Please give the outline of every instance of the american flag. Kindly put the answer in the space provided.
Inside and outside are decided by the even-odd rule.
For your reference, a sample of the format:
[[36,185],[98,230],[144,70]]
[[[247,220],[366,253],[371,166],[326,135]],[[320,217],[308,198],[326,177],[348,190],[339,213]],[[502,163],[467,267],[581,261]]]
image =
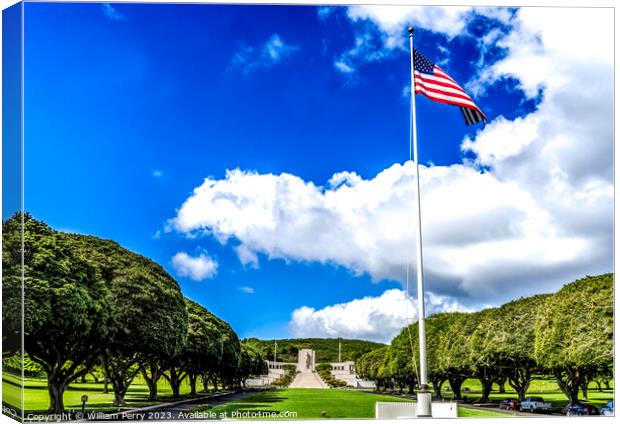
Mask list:
[[423,94],[434,101],[447,104],[459,106],[467,125],[470,125],[481,121],[486,123],[487,119],[480,109],[460,86],[446,73],[440,68],[416,50],[414,50],[414,72],[415,94]]

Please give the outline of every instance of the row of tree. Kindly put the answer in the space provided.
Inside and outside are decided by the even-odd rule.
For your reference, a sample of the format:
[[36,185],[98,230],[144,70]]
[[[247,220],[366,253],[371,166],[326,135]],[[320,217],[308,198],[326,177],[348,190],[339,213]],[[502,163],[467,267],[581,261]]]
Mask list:
[[[258,348],[248,343],[242,343],[229,325],[198,304],[183,297],[177,282],[157,263],[121,247],[115,242],[90,236],[58,232],[27,214],[23,214],[23,246],[22,241],[22,216],[17,214],[3,224],[3,357],[21,352],[21,331],[24,335],[24,349],[29,358],[43,368],[47,376],[51,413],[64,411],[63,394],[69,384],[96,369],[101,369],[114,390],[114,404],[119,406],[125,404],[125,395],[133,379],[141,373],[149,388],[149,399],[156,400],[159,378],[165,378],[171,385],[174,396],[178,396],[181,382],[189,378],[192,394],[196,393],[197,378],[201,377],[204,389],[210,385],[217,389],[219,384],[228,388],[240,387],[247,376],[266,372],[265,361]],[[22,304],[22,259],[23,263],[23,309]]]
[[[478,378],[482,387],[482,401],[488,401],[493,383],[502,387],[506,381],[523,401],[534,375],[552,375],[571,403],[577,402],[580,388],[586,398],[588,382],[609,380],[613,374],[613,273],[579,279],[553,294],[522,298],[499,307],[472,313],[442,313],[431,316],[426,320],[428,377],[437,397],[441,396],[440,390],[444,382],[448,382],[456,399],[461,399],[461,387],[466,378]],[[418,323],[404,329],[389,345],[370,352],[356,361],[356,370],[361,377],[374,380],[379,388],[409,388],[411,393],[417,384],[418,332]]]

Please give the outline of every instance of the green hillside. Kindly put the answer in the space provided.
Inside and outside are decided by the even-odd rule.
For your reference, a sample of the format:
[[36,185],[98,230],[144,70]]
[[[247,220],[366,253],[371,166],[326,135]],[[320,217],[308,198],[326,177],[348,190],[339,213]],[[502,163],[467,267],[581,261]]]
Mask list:
[[[307,338],[305,339],[281,339],[277,340],[277,360],[283,362],[297,362],[298,351],[302,349],[312,349],[316,351],[316,363],[327,362],[334,362],[338,361],[338,338]],[[385,345],[369,341],[352,339],[341,339],[341,357],[342,361],[354,361],[362,355]],[[275,340],[261,340],[253,338],[245,340],[249,343],[258,346],[264,354],[269,360],[273,360]]]

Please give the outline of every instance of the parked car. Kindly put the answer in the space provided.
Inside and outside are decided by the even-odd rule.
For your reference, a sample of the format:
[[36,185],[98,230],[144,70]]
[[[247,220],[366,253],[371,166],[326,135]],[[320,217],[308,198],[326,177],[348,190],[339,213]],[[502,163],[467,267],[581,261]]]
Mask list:
[[512,410],[516,410],[519,406],[519,401],[516,399],[509,398],[501,401],[498,406],[500,410],[501,409]]
[[614,400],[610,401],[601,409],[600,414],[606,416],[614,416]]
[[534,412],[538,411],[543,412],[549,412],[552,410],[552,406],[550,402],[544,402],[543,398],[539,397],[527,397],[520,405],[519,409],[521,412],[525,411]]
[[585,411],[582,404],[578,403],[574,403],[576,404],[570,404],[563,408],[563,413],[567,416],[581,416],[586,415]]
[[567,405],[563,410],[563,414],[564,413],[568,416],[596,415],[599,415],[600,413],[597,407],[593,405],[580,402],[576,403]]

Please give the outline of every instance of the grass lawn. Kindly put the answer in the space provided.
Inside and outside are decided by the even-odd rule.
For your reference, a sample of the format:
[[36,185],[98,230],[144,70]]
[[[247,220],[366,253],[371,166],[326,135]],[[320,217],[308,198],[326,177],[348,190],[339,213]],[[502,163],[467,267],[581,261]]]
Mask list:
[[513,417],[513,415],[509,413],[500,412],[494,411],[487,411],[475,409],[464,407],[458,407],[458,417],[499,417],[504,418],[509,417]]
[[[555,380],[541,380],[537,379],[532,381],[526,396],[540,396],[546,401],[551,402],[553,407],[560,409],[567,405],[568,399],[559,389]],[[606,390],[599,392],[596,384],[591,383],[588,389],[588,402],[600,408],[604,406],[608,401],[613,399],[614,391],[614,385],[612,380],[610,390]],[[469,400],[474,401],[480,398],[481,392],[481,385],[477,379],[468,379],[463,384],[462,395]],[[498,387],[494,385],[493,390],[490,396],[491,401],[499,403],[502,399],[509,398],[517,398],[516,392],[507,384],[505,385],[506,393],[498,393]],[[441,390],[445,398],[450,399],[452,393]],[[446,382],[442,387],[443,390],[448,386]]]
[[[276,412],[293,411],[297,413],[297,418],[322,418],[321,412],[326,411],[326,418],[373,418],[375,401],[404,401],[402,397],[340,389],[329,390],[321,389],[282,389],[271,390],[214,408],[214,412],[227,412],[229,417],[233,410],[250,411],[267,411]],[[107,394],[103,393],[103,382],[96,383],[90,378],[84,383],[72,383],[64,394],[65,406],[67,410],[81,410],[80,396],[88,394],[87,411],[114,411],[119,410],[112,406],[113,396],[111,385]],[[49,402],[45,378],[25,378],[25,409],[29,412],[43,412],[47,410]],[[527,395],[540,396],[552,403],[555,408],[560,409],[566,405],[568,401],[558,388],[554,380],[533,380]],[[126,395],[127,405],[124,409],[131,409],[152,404],[147,398],[148,389],[141,376],[137,376]],[[4,403],[19,409],[21,402],[20,378],[5,372],[2,383]],[[610,389],[600,393],[594,383],[589,387],[588,394],[589,402],[601,408],[613,397],[613,381]],[[467,379],[463,385],[462,393],[471,403],[480,397],[481,387],[477,379]],[[495,416],[507,416],[495,411],[482,411],[459,407],[459,415],[464,417]],[[172,390],[166,380],[162,378],[159,382],[159,396],[161,402],[171,401]],[[500,394],[496,385],[490,397],[493,403],[506,398],[516,398],[516,393],[506,384],[506,393]],[[181,387],[181,395],[189,394],[189,385],[186,379]],[[451,392],[441,391],[448,401],[451,397]],[[449,387],[446,382],[442,388]],[[203,390],[199,383],[198,390]]]
[[[340,389],[273,389],[262,392],[214,408],[209,411],[219,415],[225,412],[227,417],[233,417],[233,412],[272,412],[285,414],[291,412],[297,414],[278,417],[284,419],[333,418],[374,418],[376,401],[400,401],[404,399],[398,397]],[[205,411],[208,407],[197,407],[195,411]]]
[[[193,412],[208,411],[218,417],[237,418],[243,418],[243,413],[253,413],[276,414],[267,418],[284,419],[361,418],[375,418],[375,402],[379,401],[388,402],[401,402],[405,400],[400,397],[342,389],[272,389],[210,409],[207,405],[195,408]],[[468,417],[505,417],[511,415],[492,411],[482,411],[464,408],[459,408],[459,416]]]
[[[114,397],[111,384],[109,387],[109,393],[103,393],[103,382],[96,383],[88,378],[86,383],[72,383],[65,392],[64,397],[65,409],[70,410],[81,410],[81,397],[84,393],[88,396],[86,411],[115,411],[119,409],[112,406]],[[25,378],[24,382],[25,406],[26,411],[33,412],[45,412],[49,406],[49,396],[47,391],[46,380],[41,378]],[[132,409],[142,406],[146,406],[157,402],[148,401],[148,388],[141,376],[137,376],[128,390],[126,397],[127,405],[124,409]],[[2,381],[3,401],[17,409],[21,408],[21,394],[20,379],[4,371]],[[158,383],[158,393],[160,401],[171,401],[172,389],[163,377]],[[190,390],[188,379],[181,384],[181,395],[188,395]],[[197,391],[202,390],[202,385],[198,383]]]

